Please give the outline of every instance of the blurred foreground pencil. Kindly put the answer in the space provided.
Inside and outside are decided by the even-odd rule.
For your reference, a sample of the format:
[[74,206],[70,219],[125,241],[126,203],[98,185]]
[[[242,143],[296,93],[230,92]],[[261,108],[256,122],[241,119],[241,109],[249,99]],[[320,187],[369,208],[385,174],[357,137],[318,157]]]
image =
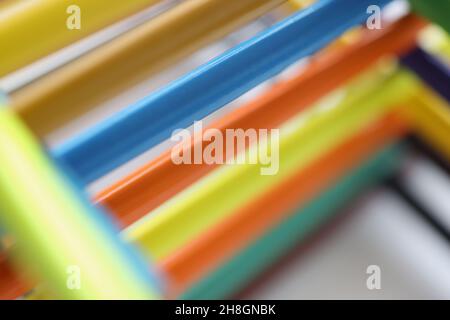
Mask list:
[[29,131],[10,109],[0,105],[0,222],[17,241],[18,252],[16,261],[34,276],[38,278],[57,298],[66,299],[150,299],[158,297],[144,262],[118,239],[112,224],[91,206],[68,180],[55,170],[55,166]]

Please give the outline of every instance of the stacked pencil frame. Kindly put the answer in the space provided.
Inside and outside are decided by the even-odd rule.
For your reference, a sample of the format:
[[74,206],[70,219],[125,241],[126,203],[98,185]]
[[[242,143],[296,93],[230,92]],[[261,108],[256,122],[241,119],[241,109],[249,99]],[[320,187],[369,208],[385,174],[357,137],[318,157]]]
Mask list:
[[[449,28],[450,0],[318,0],[314,1],[282,0],[188,0],[78,1],[77,6],[66,0],[7,1],[0,4],[0,238],[0,299],[225,299],[235,297],[290,251],[336,219],[347,206],[378,185],[385,185],[421,213],[439,234],[448,240],[450,231],[409,193],[400,177],[412,152],[418,152],[449,173],[450,153],[450,47]],[[173,77],[149,90],[148,81],[171,72]],[[188,63],[187,73],[181,64]]]

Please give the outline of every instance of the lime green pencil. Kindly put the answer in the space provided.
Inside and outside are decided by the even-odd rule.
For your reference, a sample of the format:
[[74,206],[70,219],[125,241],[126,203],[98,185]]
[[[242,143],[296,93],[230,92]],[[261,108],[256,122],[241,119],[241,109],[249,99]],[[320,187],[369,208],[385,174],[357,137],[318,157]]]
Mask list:
[[149,299],[158,298],[158,294],[145,263],[117,237],[118,233],[109,221],[96,209],[87,200],[55,166],[39,143],[16,115],[9,109],[0,104],[0,222],[3,228],[14,237],[18,248],[17,262],[25,266],[56,298],[67,299]]

